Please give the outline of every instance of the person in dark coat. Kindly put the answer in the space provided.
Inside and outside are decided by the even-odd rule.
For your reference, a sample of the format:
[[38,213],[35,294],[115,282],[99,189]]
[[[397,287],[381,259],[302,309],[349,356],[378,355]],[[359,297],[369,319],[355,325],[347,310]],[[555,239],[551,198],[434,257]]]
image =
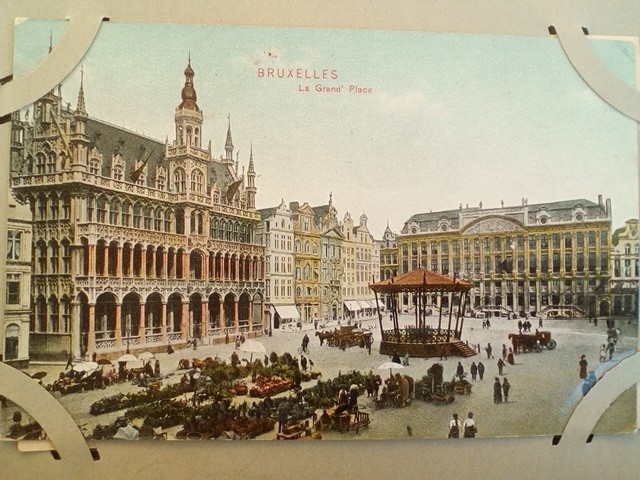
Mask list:
[[579,364],[580,369],[579,374],[580,378],[584,380],[585,379],[587,378],[587,369],[588,363],[584,354],[583,356],[582,354]]
[[505,360],[507,356],[507,348],[505,344],[503,344],[502,349],[502,356],[503,360]]
[[307,360],[305,356],[303,355],[301,355],[300,362],[300,366],[303,371],[306,371],[307,369]]
[[478,373],[480,380],[483,380],[483,378],[485,370],[484,364],[482,362],[478,362]]
[[158,377],[161,375],[160,365],[159,360],[156,359],[154,367],[154,374],[157,378]]
[[464,375],[464,368],[461,363],[459,361],[456,370],[456,376],[461,380],[463,379]]
[[394,351],[392,357],[392,358],[391,362],[400,364],[402,363],[399,355],[397,351]]
[[471,376],[473,381],[476,381],[477,376],[478,372],[478,367],[475,362],[472,362],[470,369]]
[[454,413],[452,418],[449,423],[449,429],[448,438],[460,438],[461,423],[458,417],[457,413]]
[[522,334],[523,323],[520,319],[518,322],[519,335],[520,334]]
[[512,348],[509,348],[509,350],[507,356],[507,363],[511,365],[515,365],[514,356],[514,354]]
[[494,391],[493,396],[494,404],[498,404],[502,403],[502,386],[498,377],[495,377],[494,387]]
[[508,401],[509,392],[511,387],[509,382],[507,378],[506,377],[503,379],[503,383],[502,387],[504,396],[504,402],[507,403]]
[[485,350],[487,354],[487,359],[489,359],[493,358],[492,351],[492,347],[490,343],[489,344],[488,342],[487,347],[485,347]]
[[498,362],[497,363],[498,369],[499,371],[499,375],[503,375],[503,369],[505,365],[505,362],[501,359],[503,358],[499,358]]

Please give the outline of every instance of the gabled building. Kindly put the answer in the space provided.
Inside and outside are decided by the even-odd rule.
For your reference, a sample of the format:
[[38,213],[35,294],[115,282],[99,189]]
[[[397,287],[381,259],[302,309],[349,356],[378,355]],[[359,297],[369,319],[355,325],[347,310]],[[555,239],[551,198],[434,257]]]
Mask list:
[[294,260],[294,226],[291,216],[291,211],[283,200],[279,206],[273,208],[259,209],[262,219],[256,232],[257,241],[266,247],[266,281],[265,285],[266,299],[266,313],[268,320],[269,329],[285,328],[291,324],[296,325],[300,320],[300,313],[296,307],[295,301]]
[[640,274],[640,240],[638,234],[639,219],[631,219],[626,221],[624,226],[615,230],[612,235],[612,252],[611,257],[612,269],[610,296],[612,303],[612,315],[623,316],[637,318],[638,306],[638,293]]

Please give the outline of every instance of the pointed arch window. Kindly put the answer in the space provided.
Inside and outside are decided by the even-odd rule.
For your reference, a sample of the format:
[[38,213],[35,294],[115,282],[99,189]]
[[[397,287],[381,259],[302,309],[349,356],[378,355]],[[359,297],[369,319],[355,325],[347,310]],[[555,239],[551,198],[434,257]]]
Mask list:
[[184,192],[186,188],[185,171],[179,168],[174,171],[173,177],[174,175],[174,188],[176,193]]
[[197,193],[202,193],[203,191],[204,176],[200,170],[197,169],[192,172],[191,177],[191,191]]

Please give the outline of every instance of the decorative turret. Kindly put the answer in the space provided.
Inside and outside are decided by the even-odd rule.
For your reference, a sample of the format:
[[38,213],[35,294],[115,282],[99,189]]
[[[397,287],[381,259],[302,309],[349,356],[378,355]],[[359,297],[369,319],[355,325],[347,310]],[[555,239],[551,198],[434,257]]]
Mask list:
[[78,94],[77,105],[74,117],[75,125],[71,137],[70,145],[72,157],[72,168],[78,168],[86,172],[88,163],[89,139],[86,134],[86,123],[88,116],[86,109],[83,86],[84,74],[83,67],[81,67],[81,77],[80,86]]
[[257,190],[255,183],[255,178],[256,176],[254,166],[252,150],[252,146],[251,144],[250,151],[249,163],[247,171],[247,185],[246,189],[247,195],[247,209],[255,209],[255,197]]
[[233,163],[233,155],[234,145],[233,145],[231,129],[230,124],[230,113],[228,116],[228,127],[225,145],[225,154],[224,163]]
[[201,148],[201,144],[203,115],[197,104],[197,96],[193,81],[195,74],[190,63],[190,54],[188,64],[184,72],[185,78],[185,83],[181,92],[181,102],[176,108],[175,114],[176,134],[176,143],[179,145],[188,145],[194,147]]

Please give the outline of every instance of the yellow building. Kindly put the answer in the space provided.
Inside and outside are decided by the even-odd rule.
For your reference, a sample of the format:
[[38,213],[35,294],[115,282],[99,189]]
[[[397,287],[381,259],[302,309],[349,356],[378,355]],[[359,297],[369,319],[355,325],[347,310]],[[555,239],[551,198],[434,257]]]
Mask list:
[[300,206],[297,202],[292,202],[290,206],[294,235],[295,296],[295,303],[300,313],[302,323],[311,323],[316,319],[320,319],[320,295],[321,281],[320,277],[321,261],[320,240],[321,234],[315,223],[315,212],[306,202]]
[[[611,213],[610,199],[603,202],[601,194],[597,203],[582,199],[570,200],[531,205],[524,198],[521,205],[490,209],[462,207],[454,210],[416,214],[406,221],[401,233],[397,238],[400,274],[419,267],[472,281],[474,285],[470,295],[470,309],[473,313],[482,312],[488,315],[526,314],[548,316],[580,316],[609,314],[611,306],[606,294],[610,277],[609,264]],[[402,308],[409,311],[414,301],[406,295],[402,300]],[[448,299],[443,297],[443,306],[448,306]]]

